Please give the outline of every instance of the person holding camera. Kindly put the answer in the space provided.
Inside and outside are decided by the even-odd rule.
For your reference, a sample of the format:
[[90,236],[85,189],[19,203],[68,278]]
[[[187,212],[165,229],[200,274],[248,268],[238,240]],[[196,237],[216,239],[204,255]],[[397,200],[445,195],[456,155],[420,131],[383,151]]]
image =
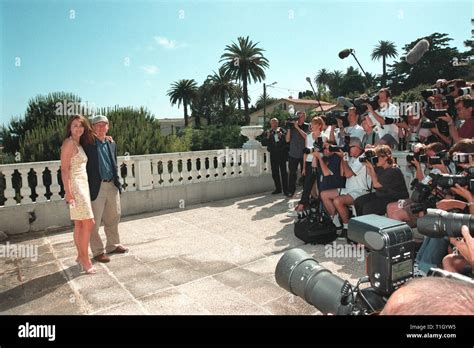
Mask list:
[[289,121],[289,125],[286,135],[286,142],[290,144],[288,160],[289,173],[288,184],[288,197],[291,197],[295,194],[296,188],[297,175],[298,165],[302,173],[304,168],[303,154],[303,150],[305,147],[306,138],[309,131],[309,125],[305,121],[306,113],[299,111],[295,114],[299,117],[297,121]]
[[[439,161],[442,163],[430,164],[430,158],[433,158],[447,149],[445,147],[442,143],[436,142],[438,143],[432,143],[426,146],[422,144],[416,144],[413,150],[415,154],[410,162],[416,169],[415,178],[423,184],[427,185],[431,179],[430,175],[425,175],[425,167],[429,170],[429,174],[447,174],[451,173],[451,169],[447,165],[444,160]],[[407,200],[402,200],[388,204],[387,209],[387,216],[390,218],[408,223],[412,227],[416,227],[416,220],[420,215],[421,212],[417,214],[411,213],[412,203],[413,203],[411,199],[405,199]],[[419,162],[420,154],[424,154],[428,162],[427,164]]]
[[356,107],[349,107],[347,116],[348,126],[343,127],[343,120],[340,118],[336,118],[338,127],[339,128],[331,127],[330,136],[330,141],[336,141],[339,146],[342,146],[344,143],[344,139],[346,136],[353,137],[358,137],[361,141],[364,135],[364,130],[358,123],[358,113]]
[[341,237],[347,237],[347,231],[349,220],[349,212],[348,207],[354,204],[355,200],[369,191],[371,186],[371,180],[367,173],[366,165],[365,167],[359,159],[363,152],[362,143],[358,137],[350,137],[348,153],[341,151],[334,153],[341,158],[341,165],[340,167],[341,173],[346,179],[345,188],[327,190],[321,192],[321,199],[326,210],[337,227],[341,226],[339,220],[340,216],[343,226]]
[[372,181],[372,185],[376,192],[369,193],[360,197],[355,200],[354,204],[356,208],[357,215],[375,214],[382,215],[386,214],[387,205],[392,202],[395,202],[401,199],[405,199],[409,197],[403,174],[399,168],[394,166],[394,162],[390,147],[386,145],[377,145],[374,150],[377,159],[368,160],[368,158],[363,162]]
[[366,115],[361,124],[361,126],[364,130],[364,134],[362,138],[362,148],[364,149],[368,147],[374,147],[378,141],[379,139],[378,135],[374,128],[376,128],[375,127],[368,116],[367,117]]
[[288,182],[287,167],[286,165],[288,156],[288,152],[286,140],[286,130],[278,126],[279,122],[277,118],[272,118],[270,121],[271,128],[266,132],[267,149],[270,153],[270,160],[272,175],[275,185],[275,189],[271,194],[277,194],[282,193],[282,188],[284,194],[288,195]]
[[[425,237],[416,257],[415,268],[419,274],[426,274],[431,267],[439,267],[442,263],[444,258],[449,252],[449,241],[447,237],[443,238],[431,238]],[[474,201],[471,193],[466,187],[462,187],[457,184],[449,189],[456,195],[458,199],[450,198],[445,198],[436,203],[436,208],[446,211],[458,210],[470,214],[474,214]],[[460,153],[467,154],[474,153],[474,139],[464,139],[453,146],[449,152],[450,156],[454,161]],[[474,165],[473,156],[469,156],[469,161],[465,163],[456,163],[461,173]],[[445,261],[448,263],[451,261]]]
[[465,95],[455,99],[455,107],[457,114],[459,120],[463,121],[462,125],[458,128],[456,127],[452,117],[448,114],[439,118],[448,123],[450,136],[455,144],[462,139],[469,139],[474,138],[474,126],[473,105],[473,101],[470,95]]
[[456,248],[456,252],[446,255],[443,259],[442,264],[444,269],[451,272],[454,272],[468,275],[472,273],[474,266],[474,239],[471,234],[467,225],[463,225],[461,231],[463,238],[449,238],[451,244]]
[[296,213],[301,212],[308,206],[311,192],[317,178],[317,167],[319,166],[323,175],[327,176],[332,174],[328,167],[323,159],[323,152],[322,154],[324,140],[321,136],[322,130],[324,126],[324,121],[319,117],[314,117],[311,122],[311,133],[307,135],[306,142],[306,147],[304,150],[304,161],[305,165],[303,168],[303,175],[305,178],[302,196],[296,208]]
[[398,109],[394,104],[390,103],[390,91],[386,88],[381,88],[378,93],[378,102],[379,108],[375,111],[370,103],[363,104],[367,107],[369,115],[373,123],[377,125],[377,132],[380,139],[378,144],[390,146],[392,148],[398,146],[398,142],[399,132],[397,124],[385,124],[385,118],[399,118],[399,113]]

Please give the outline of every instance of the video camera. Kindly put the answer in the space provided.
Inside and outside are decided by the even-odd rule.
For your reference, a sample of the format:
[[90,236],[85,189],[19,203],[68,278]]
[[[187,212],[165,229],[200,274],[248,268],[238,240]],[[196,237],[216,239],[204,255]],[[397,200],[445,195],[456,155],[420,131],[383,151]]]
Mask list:
[[371,149],[367,149],[359,158],[360,163],[369,162],[374,166],[376,166],[378,162],[378,157],[375,152],[375,151]]
[[341,119],[343,123],[343,127],[347,127],[349,126],[349,122],[347,118],[348,113],[346,112],[342,112],[337,110],[333,110],[331,111],[330,111],[325,114],[326,118],[326,125],[331,126],[337,126],[338,124],[337,119]]
[[441,134],[446,135],[444,136],[449,136],[449,127],[448,123],[438,118],[447,114],[452,114],[452,112],[449,112],[448,109],[432,109],[428,107],[425,112],[425,119],[421,123],[419,127],[425,129],[438,128]]
[[[371,214],[350,219],[348,227],[348,238],[364,245],[370,251],[366,258],[366,276],[360,278],[355,286],[335,275],[301,249],[293,249],[286,252],[278,262],[275,272],[275,278],[278,285],[293,294],[302,298],[325,314],[348,315],[369,315],[381,311],[392,293],[414,277],[415,244],[412,229],[405,223],[377,215]],[[474,224],[474,218],[466,214],[452,214],[443,212],[442,217],[431,212],[428,218],[419,218],[426,227],[422,228],[427,236],[432,230],[437,239],[442,234],[452,236],[459,235],[462,225],[468,225],[472,235]],[[433,268],[430,273],[434,275],[459,279],[474,284],[474,280],[446,271],[438,272]],[[371,287],[360,289],[360,284],[370,283]]]
[[359,115],[361,115],[368,111],[368,109],[366,105],[363,104],[370,104],[374,110],[378,109],[379,107],[379,96],[377,95],[370,97],[366,95],[361,95],[360,97],[353,100],[353,104],[357,109]]

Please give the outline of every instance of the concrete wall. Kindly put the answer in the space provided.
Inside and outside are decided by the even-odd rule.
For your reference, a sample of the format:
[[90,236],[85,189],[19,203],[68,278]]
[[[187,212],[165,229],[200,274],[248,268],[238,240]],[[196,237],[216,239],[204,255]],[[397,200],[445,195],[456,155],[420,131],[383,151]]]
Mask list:
[[[197,204],[269,191],[275,189],[270,172],[256,176],[249,176],[215,181],[201,182],[192,184],[163,187],[151,190],[126,192],[121,195],[122,216],[132,215],[157,211],[172,208],[179,208],[184,202],[184,208]],[[72,222],[69,218],[69,212],[68,207],[63,200],[0,207],[0,230],[10,235],[61,228],[72,226]],[[29,222],[33,214],[36,219],[33,223]]]

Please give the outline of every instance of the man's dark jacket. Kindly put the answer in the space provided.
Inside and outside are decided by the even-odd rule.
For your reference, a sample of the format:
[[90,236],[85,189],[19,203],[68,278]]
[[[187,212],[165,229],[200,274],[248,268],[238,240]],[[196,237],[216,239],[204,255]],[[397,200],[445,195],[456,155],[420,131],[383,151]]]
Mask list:
[[[102,182],[99,169],[98,147],[95,141],[91,144],[84,146],[84,151],[88,157],[87,168],[88,179],[91,201],[93,201],[97,198],[100,188]],[[114,170],[113,182],[121,193],[121,186],[118,175],[117,156],[117,144],[107,141],[107,149],[108,149]]]

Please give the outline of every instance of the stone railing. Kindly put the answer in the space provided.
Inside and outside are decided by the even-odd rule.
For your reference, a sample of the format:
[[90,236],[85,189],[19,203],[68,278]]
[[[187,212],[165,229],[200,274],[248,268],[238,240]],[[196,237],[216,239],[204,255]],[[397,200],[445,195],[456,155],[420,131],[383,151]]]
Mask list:
[[[265,147],[260,149],[231,149],[204,151],[188,152],[118,157],[119,175],[122,186],[124,192],[142,191],[174,186],[190,185],[197,183],[225,180],[250,176],[257,176],[270,172],[270,165]],[[60,161],[49,161],[47,162],[38,162],[0,165],[0,215],[2,207],[31,204],[60,200],[64,199],[64,193],[60,170]]]

